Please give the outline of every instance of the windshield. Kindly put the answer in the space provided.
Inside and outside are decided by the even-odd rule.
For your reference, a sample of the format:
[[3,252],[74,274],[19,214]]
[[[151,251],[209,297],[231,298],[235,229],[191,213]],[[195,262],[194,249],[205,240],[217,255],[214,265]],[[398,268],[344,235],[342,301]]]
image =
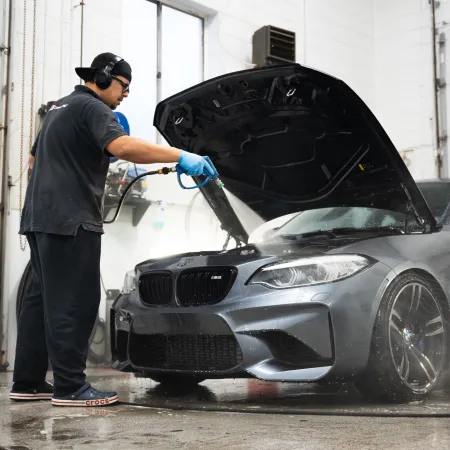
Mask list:
[[358,229],[384,227],[404,227],[405,223],[405,214],[379,209],[359,207],[332,207],[305,211],[300,213],[291,220],[277,230],[276,235],[290,235],[301,234],[319,230],[331,230],[335,228],[353,228]]

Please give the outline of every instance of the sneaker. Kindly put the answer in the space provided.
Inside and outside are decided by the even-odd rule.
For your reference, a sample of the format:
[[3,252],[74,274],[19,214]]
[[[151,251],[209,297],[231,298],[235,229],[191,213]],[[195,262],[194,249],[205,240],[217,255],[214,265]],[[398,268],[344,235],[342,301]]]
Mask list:
[[28,401],[45,400],[49,400],[53,397],[54,393],[54,388],[52,384],[48,382],[45,382],[35,388],[21,389],[17,389],[14,384],[10,392],[9,396],[11,400],[18,401]]
[[115,392],[101,392],[92,387],[88,382],[84,386],[74,393],[65,397],[59,397],[53,396],[52,401],[52,406],[62,406],[66,407],[71,406],[94,407],[101,406],[107,406],[117,402],[118,400],[118,394]]

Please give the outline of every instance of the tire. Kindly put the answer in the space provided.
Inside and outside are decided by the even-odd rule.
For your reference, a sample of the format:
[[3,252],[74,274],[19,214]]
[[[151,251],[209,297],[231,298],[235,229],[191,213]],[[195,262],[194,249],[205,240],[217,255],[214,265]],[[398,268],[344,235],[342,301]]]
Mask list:
[[165,386],[170,387],[178,388],[179,387],[191,387],[197,385],[206,379],[206,378],[193,375],[167,374],[148,374],[148,378]]
[[406,402],[425,398],[438,386],[443,379],[446,363],[448,331],[447,320],[448,306],[442,292],[436,282],[430,278],[417,273],[410,272],[398,277],[387,290],[382,299],[375,322],[367,367],[362,376],[356,383],[356,386],[366,399],[393,402]]

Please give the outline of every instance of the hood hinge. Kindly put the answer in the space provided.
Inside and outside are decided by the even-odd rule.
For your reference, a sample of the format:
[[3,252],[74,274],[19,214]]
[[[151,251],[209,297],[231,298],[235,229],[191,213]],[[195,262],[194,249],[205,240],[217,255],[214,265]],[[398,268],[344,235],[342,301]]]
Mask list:
[[424,233],[425,232],[426,233],[431,231],[431,227],[429,223],[425,219],[421,217],[416,208],[413,201],[411,196],[406,186],[402,183],[401,182],[401,186],[405,193],[408,199],[407,208],[408,211],[413,213],[415,218],[418,225],[422,227]]

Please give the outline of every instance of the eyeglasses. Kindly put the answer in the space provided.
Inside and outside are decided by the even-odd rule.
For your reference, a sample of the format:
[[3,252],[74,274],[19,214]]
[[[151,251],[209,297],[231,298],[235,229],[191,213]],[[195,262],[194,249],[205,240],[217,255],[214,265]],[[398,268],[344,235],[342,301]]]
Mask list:
[[124,82],[116,77],[112,75],[111,74],[111,78],[115,79],[118,83],[119,82],[122,87],[122,92],[125,93],[129,93],[130,91],[130,85]]

